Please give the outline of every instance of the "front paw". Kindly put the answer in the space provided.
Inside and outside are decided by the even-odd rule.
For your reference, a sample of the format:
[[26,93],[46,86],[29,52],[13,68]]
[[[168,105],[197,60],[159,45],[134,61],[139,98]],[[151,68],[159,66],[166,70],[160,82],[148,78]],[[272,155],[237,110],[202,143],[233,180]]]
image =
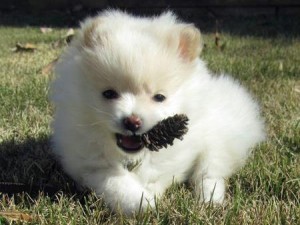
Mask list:
[[125,176],[114,177],[110,177],[105,184],[104,188],[98,189],[97,193],[103,195],[104,199],[108,204],[113,211],[119,211],[124,213],[130,215],[141,210],[145,210],[148,207],[153,207],[155,204],[154,195],[142,186],[140,182],[134,177],[127,173]]
[[138,212],[147,210],[147,208],[152,208],[156,205],[155,204],[154,196],[145,190],[141,192],[129,193],[131,192],[126,193],[123,197],[119,196],[121,197],[116,201],[112,202],[111,208],[115,211],[118,211],[123,213],[127,215],[131,215]]
[[199,185],[202,187],[199,187],[200,191],[200,199],[205,202],[211,202],[215,204],[222,204],[224,200],[225,192],[225,183],[223,178],[204,178],[201,184]]
[[149,183],[146,187],[147,190],[151,193],[153,194],[151,195],[158,197],[162,195],[164,193],[165,189],[162,185],[161,183],[157,182],[153,183]]

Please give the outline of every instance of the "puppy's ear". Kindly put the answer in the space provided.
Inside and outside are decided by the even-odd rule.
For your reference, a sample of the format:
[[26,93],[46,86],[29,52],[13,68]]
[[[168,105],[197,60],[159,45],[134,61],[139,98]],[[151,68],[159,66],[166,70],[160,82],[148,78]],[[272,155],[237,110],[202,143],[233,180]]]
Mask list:
[[186,60],[188,61],[192,61],[197,58],[200,54],[202,50],[202,43],[200,31],[195,26],[191,25],[185,25],[180,29],[179,34],[179,42],[178,49],[181,57]]
[[97,42],[101,41],[100,38],[99,34],[96,31],[99,26],[101,26],[101,19],[99,18],[94,19],[92,18],[88,18],[81,24],[82,32],[82,43],[84,47],[92,48]]

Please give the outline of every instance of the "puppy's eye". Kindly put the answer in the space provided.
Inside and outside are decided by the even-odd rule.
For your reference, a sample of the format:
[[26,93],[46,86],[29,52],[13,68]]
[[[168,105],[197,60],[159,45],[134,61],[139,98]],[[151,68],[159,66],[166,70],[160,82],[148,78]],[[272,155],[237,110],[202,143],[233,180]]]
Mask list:
[[157,94],[153,96],[153,100],[157,102],[162,102],[167,98],[163,95],[161,94]]
[[102,95],[104,98],[109,99],[116,99],[120,96],[119,95],[116,91],[112,90],[107,90],[103,92]]

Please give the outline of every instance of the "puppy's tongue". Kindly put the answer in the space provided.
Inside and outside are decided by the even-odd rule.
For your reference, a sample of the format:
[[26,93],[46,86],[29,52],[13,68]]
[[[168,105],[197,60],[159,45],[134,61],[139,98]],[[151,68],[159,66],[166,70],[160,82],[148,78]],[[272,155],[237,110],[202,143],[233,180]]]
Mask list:
[[141,140],[141,137],[136,135],[128,136],[123,135],[119,134],[116,134],[117,141],[117,145],[121,148],[126,151],[133,152],[139,151],[139,150],[143,148],[143,144]]

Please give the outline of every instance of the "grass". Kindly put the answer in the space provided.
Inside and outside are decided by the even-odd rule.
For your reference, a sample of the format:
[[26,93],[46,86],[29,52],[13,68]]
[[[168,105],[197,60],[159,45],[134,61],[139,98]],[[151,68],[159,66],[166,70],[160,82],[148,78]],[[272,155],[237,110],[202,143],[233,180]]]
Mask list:
[[[62,47],[55,48],[51,45],[66,33],[67,28],[54,28],[52,33],[42,34],[38,27],[18,27],[0,26],[0,33],[0,153],[0,182],[18,182],[43,186],[47,185],[63,191],[55,194],[35,191],[17,194],[0,194],[0,212],[13,212],[17,214],[25,214],[31,216],[31,221],[25,219],[22,223],[35,224],[300,224],[300,72],[300,35],[294,32],[297,21],[289,20],[286,28],[294,28],[291,34],[286,30],[284,34],[267,35],[266,30],[270,28],[276,31],[277,23],[252,20],[241,20],[229,25],[234,26],[235,32],[229,32],[231,27],[221,34],[221,42],[226,44],[223,51],[218,50],[214,43],[214,34],[208,31],[204,35],[205,47],[202,57],[208,62],[208,66],[217,73],[225,72],[231,74],[250,90],[261,103],[262,113],[267,123],[268,140],[256,148],[247,165],[235,175],[228,180],[229,187],[226,202],[223,206],[214,207],[199,203],[194,197],[190,188],[185,185],[174,184],[157,204],[156,208],[129,218],[119,214],[112,214],[103,201],[92,193],[74,193],[74,183],[62,171],[50,154],[49,138],[51,134],[50,125],[52,108],[47,99],[49,89],[48,86],[54,74],[42,74],[41,69],[61,53]],[[12,52],[11,50],[17,42],[35,44],[38,48],[34,53]],[[236,32],[240,29],[244,30],[246,25],[253,29],[259,21],[255,35]],[[8,219],[0,213],[0,224],[19,224]]]

